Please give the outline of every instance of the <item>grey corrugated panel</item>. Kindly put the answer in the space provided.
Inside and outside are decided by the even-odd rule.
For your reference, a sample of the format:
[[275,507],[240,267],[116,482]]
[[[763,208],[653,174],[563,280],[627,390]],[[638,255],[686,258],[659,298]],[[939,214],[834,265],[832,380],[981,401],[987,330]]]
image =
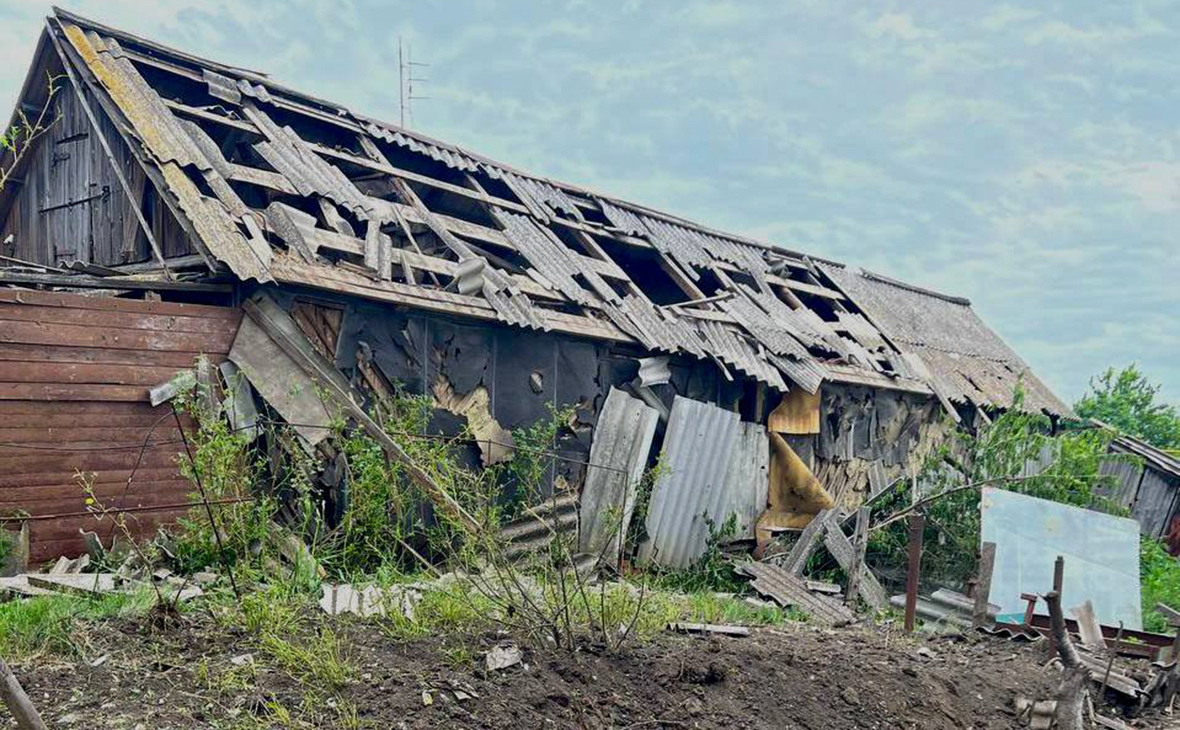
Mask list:
[[252,84],[245,79],[240,79],[237,84],[239,91],[244,95],[269,103],[273,100],[266,86],[259,84]]
[[695,272],[691,267],[708,268],[713,260],[707,250],[708,241],[702,234],[649,216],[641,216],[641,220],[649,232],[649,240],[659,250],[687,267],[687,273],[697,279]]
[[1180,489],[1180,483],[1168,479],[1161,473],[1152,469],[1146,469],[1143,474],[1132,510],[1132,513],[1139,522],[1143,533],[1158,538],[1166,535],[1177,506],[1177,494]]
[[616,306],[627,315],[633,324],[633,328],[642,333],[640,338],[647,347],[673,353],[684,351],[698,355],[704,355],[704,345],[694,332],[691,325],[683,321],[667,319],[675,316],[663,314],[647,301],[636,295],[629,294]]
[[318,194],[359,213],[367,209],[367,199],[339,169],[322,158],[291,128],[279,126],[261,109],[248,105],[244,108],[247,115],[259,128],[268,141],[256,143],[253,148],[270,164],[290,182],[301,195],[308,196]]
[[236,105],[241,103],[241,92],[234,80],[224,75],[203,67],[202,75],[206,83],[208,92],[211,96]]
[[480,161],[456,149],[433,143],[417,137],[402,130],[379,125],[370,121],[365,121],[362,126],[370,134],[385,141],[428,156],[452,168],[472,172],[478,171],[483,165]]
[[511,173],[504,173],[511,181],[518,192],[530,197],[535,205],[543,205],[553,212],[561,212],[579,221],[584,220],[580,209],[575,203],[565,192],[548,182]]
[[599,203],[606,217],[612,226],[631,236],[648,236],[648,231],[638,216],[634,212],[614,204],[604,199],[599,199]]
[[716,321],[702,320],[696,323],[697,330],[705,337],[709,352],[728,365],[732,366],[750,377],[763,382],[781,391],[786,391],[787,387],[782,378],[779,370],[727,325]]
[[1034,411],[1042,409],[1062,415],[1071,415],[1070,409],[1033,375],[1026,364],[977,316],[965,300],[945,296],[842,267],[819,262],[817,267],[830,278],[897,344],[920,353],[934,376],[940,380],[939,386],[953,400],[1010,408],[1013,391],[1019,381],[1025,390],[1025,408]]
[[831,626],[838,626],[852,623],[855,619],[854,612],[837,600],[811,592],[804,580],[793,575],[785,569],[766,563],[747,562],[736,565],[737,572],[752,578],[751,586],[756,592],[773,600],[781,606],[794,608],[807,614],[809,618],[820,625]]
[[808,351],[792,334],[783,323],[774,319],[744,296],[738,295],[721,301],[718,305],[721,309],[733,315],[745,329],[755,336],[763,345],[776,354],[793,356],[801,359],[810,357]]
[[723,496],[720,515],[737,515],[737,532],[735,537],[743,539],[755,537],[754,527],[758,518],[767,508],[769,481],[769,441],[766,428],[759,424],[741,421],[735,450],[729,461],[729,469],[721,491]]
[[129,59],[115,56],[119,51],[118,43],[113,39],[107,39],[90,30],[85,36],[96,52],[96,58],[106,78],[99,77],[104,86],[110,82],[119,86],[118,91],[107,89],[120,100],[119,106],[136,127],[135,132],[143,141],[153,156],[161,163],[173,161],[182,166],[191,165],[200,170],[210,169],[210,165],[185,132],[177,124],[176,119],[157,94],[147,83]]
[[581,528],[579,543],[580,551],[603,556],[613,563],[619,558],[623,537],[627,532],[635,503],[637,486],[645,469],[658,420],[658,412],[620,390],[611,387],[595,427],[589,457],[590,464],[582,491],[580,512]]
[[505,290],[495,291],[492,287],[485,285],[483,292],[483,296],[496,311],[502,321],[512,324],[529,328],[547,330],[547,325],[537,314],[526,295]]
[[556,536],[563,533],[572,536],[576,534],[578,522],[578,499],[576,493],[570,491],[555,496],[540,503],[526,508],[521,515],[512,521],[502,526],[498,533],[499,540],[505,545],[506,558],[513,559],[529,553],[536,552],[549,545]]
[[707,517],[719,527],[729,463],[738,443],[739,415],[712,405],[677,396],[674,401],[664,438],[661,455],[663,471],[652,489],[646,523],[648,538],[640,548],[640,559],[645,562],[653,561],[671,568],[686,568],[693,564],[705,550],[709,532]]
[[596,298],[579,285],[573,276],[583,273],[573,260],[567,247],[552,240],[528,217],[496,209],[493,213],[503,227],[505,233],[514,244],[521,255],[563,294],[572,301],[582,304],[592,303]]

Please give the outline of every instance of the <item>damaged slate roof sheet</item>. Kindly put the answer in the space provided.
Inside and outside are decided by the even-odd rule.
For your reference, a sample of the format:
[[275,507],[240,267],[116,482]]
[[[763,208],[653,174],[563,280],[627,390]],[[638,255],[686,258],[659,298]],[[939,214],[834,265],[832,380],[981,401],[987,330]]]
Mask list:
[[[798,253],[711,229],[650,209],[531,175],[472,153],[286,88],[257,73],[204,60],[55,9],[46,31],[63,60],[125,134],[125,138],[198,252],[239,279],[304,285],[434,311],[619,342],[704,359],[782,391],[796,386],[813,393],[826,378],[929,393],[940,386],[959,402],[1007,406],[1017,377],[1024,375],[1030,405],[1063,414],[1068,411],[965,305],[892,288]],[[921,354],[930,375],[907,360],[908,350]]]

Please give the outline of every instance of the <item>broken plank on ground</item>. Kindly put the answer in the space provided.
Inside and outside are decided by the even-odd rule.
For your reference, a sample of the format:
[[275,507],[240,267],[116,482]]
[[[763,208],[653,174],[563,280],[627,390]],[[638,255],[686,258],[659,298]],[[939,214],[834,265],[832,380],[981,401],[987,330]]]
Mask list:
[[744,626],[707,624],[699,623],[677,622],[668,624],[668,630],[679,633],[698,634],[716,634],[740,637],[749,636],[750,632],[749,628]]

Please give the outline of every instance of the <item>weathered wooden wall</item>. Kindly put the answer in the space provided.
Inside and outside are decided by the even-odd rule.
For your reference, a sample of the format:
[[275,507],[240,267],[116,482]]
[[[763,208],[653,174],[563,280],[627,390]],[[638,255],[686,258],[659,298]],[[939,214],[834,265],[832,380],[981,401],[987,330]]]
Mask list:
[[[77,260],[109,265],[147,261],[151,256],[148,243],[112,165],[70,84],[65,83],[55,96],[54,114],[59,117],[30,154],[18,178],[20,188],[0,228],[0,243],[12,235],[14,240],[6,246],[0,244],[0,254],[49,265]],[[93,98],[88,102],[111,149],[165,256],[178,256],[192,252],[185,237],[169,211],[156,198],[155,188],[146,179],[114,125],[109,121]]]
[[108,507],[131,508],[129,523],[142,534],[151,534],[157,525],[185,513],[184,507],[159,508],[186,502],[192,486],[178,473],[179,433],[168,406],[153,408],[148,401],[148,390],[206,354],[215,363],[225,359],[240,321],[240,310],[225,307],[87,297],[65,294],[0,289],[0,515],[28,512],[34,562],[83,550],[79,529],[97,530],[105,541],[111,530],[110,520],[100,524],[88,516],[77,474],[93,475],[96,493]]

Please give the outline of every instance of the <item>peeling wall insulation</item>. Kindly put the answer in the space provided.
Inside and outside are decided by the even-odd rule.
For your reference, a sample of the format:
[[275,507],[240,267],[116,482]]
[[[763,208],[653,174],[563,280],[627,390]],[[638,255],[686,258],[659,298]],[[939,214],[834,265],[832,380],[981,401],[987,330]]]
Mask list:
[[[900,476],[917,474],[927,456],[952,432],[953,424],[943,414],[937,400],[928,396],[856,386],[825,384],[822,389],[820,432],[814,439],[814,455],[808,464],[843,509],[855,509],[868,494],[875,494]],[[800,437],[794,437],[791,442],[794,447]]]

